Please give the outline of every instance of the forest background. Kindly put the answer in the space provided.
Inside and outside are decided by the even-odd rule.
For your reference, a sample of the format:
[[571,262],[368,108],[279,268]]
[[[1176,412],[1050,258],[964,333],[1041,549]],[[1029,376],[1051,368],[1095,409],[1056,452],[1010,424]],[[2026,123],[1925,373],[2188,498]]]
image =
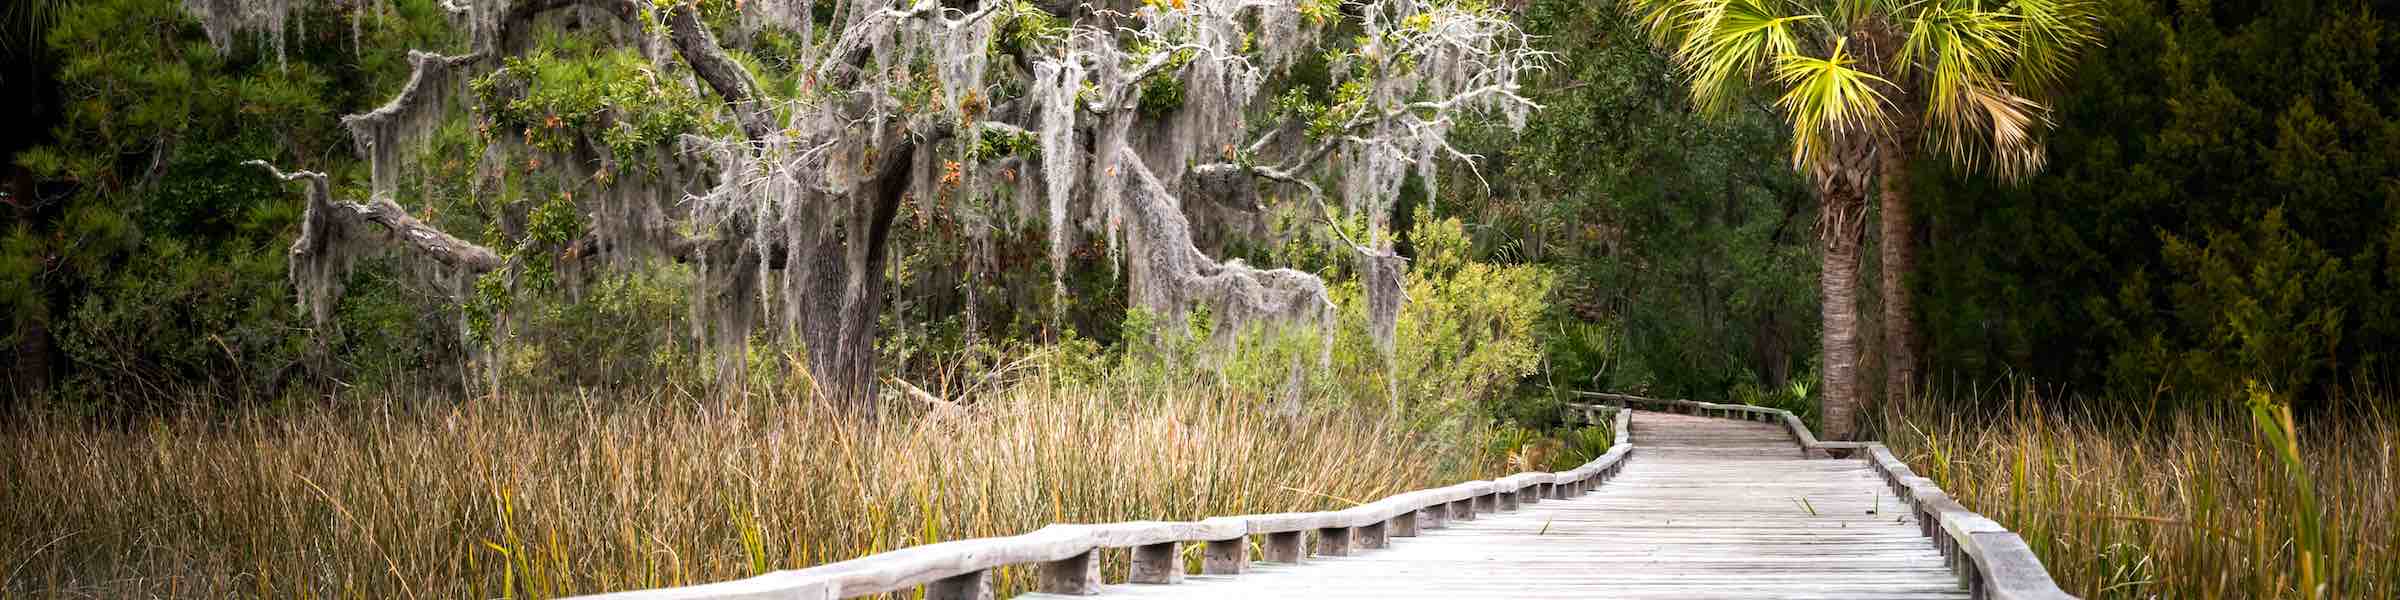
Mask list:
[[[1293,267],[1325,278],[1339,312],[1325,368],[1296,391],[1287,368],[1310,341],[1252,335],[1228,353],[1137,308],[1097,242],[1079,245],[1065,273],[1052,273],[1039,227],[1004,228],[981,250],[949,214],[906,212],[897,221],[877,349],[882,404],[908,417],[1022,402],[1027,386],[1121,399],[1165,390],[1257,408],[1297,395],[1312,415],[1383,411],[1391,439],[1444,441],[1399,449],[1449,457],[1423,479],[1469,474],[1524,453],[1531,439],[1580,437],[1554,418],[1578,389],[1751,403],[1815,414],[1818,384],[1817,203],[1787,161],[1788,132],[1763,101],[1721,116],[1698,112],[1671,57],[1614,3],[1536,0],[1506,8],[1557,62],[1525,84],[1538,109],[1524,129],[1468,123],[1455,135],[1481,162],[1445,165],[1433,192],[1411,179],[1390,222],[1397,253],[1409,259],[1396,352],[1373,348],[1357,264],[1326,249],[1328,236],[1366,223],[1319,223],[1286,201],[1248,210],[1205,205],[1205,248],[1254,264]],[[280,43],[244,38],[222,48],[184,8],[163,0],[11,2],[0,91],[13,113],[0,124],[0,282],[7,399],[0,420],[15,429],[7,480],[28,481],[45,467],[43,436],[105,430],[133,448],[157,431],[306,423],[328,414],[395,412],[439,416],[500,404],[528,414],[581,414],[594,403],[763,411],[762,406],[809,406],[813,387],[795,348],[754,343],[733,395],[691,324],[690,267],[663,263],[540,294],[508,294],[507,324],[494,325],[491,289],[453,298],[396,260],[369,258],[347,272],[330,328],[298,309],[286,259],[302,218],[302,193],[243,161],[261,159],[365,179],[337,116],[381,105],[408,77],[406,51],[448,28],[435,1],[297,3]],[[2261,389],[2311,422],[2383,422],[2382,429],[2312,431],[2327,440],[2364,440],[2364,455],[2314,458],[2313,469],[2358,469],[2344,497],[2362,573],[2392,572],[2391,523],[2370,500],[2392,487],[2389,387],[2400,357],[2400,33],[2390,7],[2365,2],[2108,0],[2101,44],[2086,51],[2054,98],[2044,170],[2008,184],[1923,159],[1911,177],[1919,226],[1911,244],[1926,397],[1882,400],[1866,428],[1962,474],[2000,475],[2006,457],[2063,430],[2086,431],[2095,447],[2041,454],[2050,465],[2103,465],[2101,457],[2175,455],[2212,423],[2248,432],[2246,408]],[[1986,490],[2024,511],[1978,507],[2021,527],[2070,586],[2085,592],[2281,590],[2288,584],[2250,562],[2251,580],[2211,584],[2176,579],[2236,553],[2175,549],[2233,544],[2206,533],[2040,514],[2019,487]],[[74,582],[106,547],[12,564],[0,593],[28,583],[19,570]],[[739,561],[648,582],[740,573],[743,563],[810,562],[900,541],[898,537]],[[2147,517],[2172,512],[2131,484],[2115,496],[2069,486],[2049,492]],[[498,228],[490,206],[410,206],[452,232]],[[1880,381],[1877,278],[1865,278],[1864,381]],[[36,548],[61,525],[12,521],[3,542]],[[635,582],[561,568],[564,589]],[[2297,494],[2253,505],[2257,515],[2290,515]],[[2282,484],[2266,467],[2238,467],[2262,490]],[[2183,522],[2267,520],[2182,511]],[[1003,519],[960,528],[987,533],[1025,524]],[[467,488],[466,504],[513,495]],[[752,50],[759,65],[776,61],[771,40]],[[1973,427],[1985,415],[2015,415],[2007,426]],[[702,526],[693,539],[741,536]],[[2138,537],[2137,551],[2102,543]],[[41,502],[21,490],[0,501]],[[1054,275],[1073,293],[1049,294]]]

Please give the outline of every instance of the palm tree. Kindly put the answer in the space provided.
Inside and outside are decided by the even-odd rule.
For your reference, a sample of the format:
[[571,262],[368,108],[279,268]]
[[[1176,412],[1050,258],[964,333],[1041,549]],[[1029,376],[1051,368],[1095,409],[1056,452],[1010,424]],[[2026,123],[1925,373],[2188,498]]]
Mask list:
[[1775,111],[1792,127],[1792,162],[1813,181],[1820,203],[1824,428],[1831,439],[1851,438],[1858,401],[1856,280],[1870,183],[1880,199],[1887,399],[1914,394],[1916,363],[1910,291],[1902,277],[1914,266],[1913,235],[1906,185],[1906,168],[1921,148],[1938,153],[1955,166],[2015,180],[2037,170],[2045,159],[2036,134],[2048,124],[2041,98],[2062,80],[2077,51],[2097,39],[2098,15],[2090,0],[1626,0],[1634,15],[1689,75],[1692,97],[1706,111],[1723,113],[1754,93],[1773,94]]

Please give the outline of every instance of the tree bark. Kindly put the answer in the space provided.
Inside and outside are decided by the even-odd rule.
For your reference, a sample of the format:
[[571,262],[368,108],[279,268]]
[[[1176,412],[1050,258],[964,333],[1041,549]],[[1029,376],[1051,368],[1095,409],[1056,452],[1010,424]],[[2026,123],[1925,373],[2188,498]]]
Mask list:
[[1880,211],[1881,286],[1885,384],[1883,400],[1888,403],[1913,398],[1918,373],[1913,308],[1913,294],[1907,279],[1914,269],[1915,239],[1912,214],[1907,195],[1908,169],[1914,150],[1908,142],[1914,136],[1897,136],[1895,140],[1884,143],[1878,153],[1878,180]]
[[[847,224],[854,239],[844,247],[845,277],[833,349],[814,367],[821,387],[842,406],[856,415],[872,418],[876,412],[879,387],[876,377],[878,324],[888,280],[883,270],[888,260],[890,230],[903,199],[910,191],[910,175],[917,144],[905,137],[880,157],[877,177],[866,187],[855,192],[853,201],[861,204],[851,210]],[[915,190],[915,193],[937,193],[937,190]]]
[[1820,281],[1822,329],[1821,334],[1822,365],[1821,428],[1826,440],[1849,440],[1855,436],[1856,415],[1859,404],[1857,369],[1858,316],[1857,281],[1867,195],[1866,178],[1872,171],[1867,142],[1838,143],[1810,167],[1820,201],[1820,241],[1823,251]]

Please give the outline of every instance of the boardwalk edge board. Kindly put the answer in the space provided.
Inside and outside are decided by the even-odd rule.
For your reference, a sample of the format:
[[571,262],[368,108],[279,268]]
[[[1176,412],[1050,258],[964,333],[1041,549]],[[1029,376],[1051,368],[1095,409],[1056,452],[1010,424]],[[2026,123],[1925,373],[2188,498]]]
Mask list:
[[[1713,417],[1779,422],[1798,440],[1800,451],[1811,457],[1831,456],[1832,451],[1861,452],[1897,497],[1911,505],[1923,534],[1934,541],[1973,598],[2001,600],[2071,600],[2077,598],[2061,589],[2023,539],[1995,521],[1965,508],[1928,478],[1921,477],[1880,442],[1819,441],[1798,416],[1786,410],[1754,406],[1652,398],[1613,393],[1577,392],[1580,396],[1595,399],[1608,405],[1569,403],[1567,408],[1589,419],[1600,408],[1629,408],[1633,403],[1661,407],[1662,411]],[[1626,441],[1620,418],[1619,443]]]
[[928,599],[967,600],[992,597],[990,569],[1015,565],[1041,565],[1038,587],[1042,592],[1087,595],[1100,591],[1098,550],[1131,548],[1135,582],[1173,583],[1182,580],[1182,565],[1175,559],[1182,544],[1207,544],[1204,574],[1231,575],[1247,570],[1247,538],[1262,535],[1268,561],[1294,562],[1305,553],[1296,548],[1308,532],[1320,535],[1320,554],[1382,547],[1388,536],[1413,536],[1418,529],[1487,512],[1516,510],[1520,505],[1590,493],[1619,471],[1631,451],[1629,411],[1612,411],[1615,440],[1608,452],[1567,472],[1523,472],[1500,478],[1405,492],[1342,510],[1210,517],[1199,521],[1139,521],[1097,524],[1055,524],[1015,536],[969,539],[911,547],[803,569],[778,571],[738,580],[690,586],[580,596],[572,600],[829,600],[905,591],[922,587]]

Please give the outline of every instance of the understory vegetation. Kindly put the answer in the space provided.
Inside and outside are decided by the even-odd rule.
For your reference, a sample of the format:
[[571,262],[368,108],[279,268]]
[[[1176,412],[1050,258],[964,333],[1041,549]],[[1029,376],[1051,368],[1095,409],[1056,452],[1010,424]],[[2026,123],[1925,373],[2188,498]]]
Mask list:
[[[663,379],[578,392],[545,375],[544,348],[574,350],[569,339],[526,345],[493,379],[451,384],[484,391],[457,401],[351,393],[329,403],[266,403],[239,410],[197,407],[126,421],[54,412],[0,428],[0,481],[41,483],[0,488],[0,594],[76,598],[357,597],[536,598],[725,580],[950,539],[1021,534],[1051,523],[1104,522],[1340,508],[1399,492],[1526,470],[1565,470],[1599,456],[1613,440],[1606,428],[1490,419],[1541,358],[1533,331],[1551,277],[1543,268],[1474,262],[1458,221],[1423,226],[1397,326],[1413,343],[1385,359],[1369,343],[1354,284],[1331,290],[1343,308],[1330,340],[1264,331],[1236,337],[1237,353],[1216,348],[1205,313],[1183,324],[1196,334],[1175,337],[1158,317],[1134,314],[1117,347],[1074,338],[1049,346],[984,347],[993,366],[897,400],[888,415],[862,424],[819,401],[793,356],[759,348],[739,395],[727,395],[673,351],[616,358],[620,367]],[[640,292],[599,290],[591,307],[645,315]],[[996,580],[1003,592],[1028,588],[1032,572],[1008,568]],[[1332,368],[1295,381],[1295,359],[1313,370],[1321,358]],[[676,296],[655,293],[648,302],[672,306]]]
[[1886,413],[1879,424],[1883,440],[1921,475],[1932,478],[1961,503],[2020,533],[2065,590],[2086,598],[2386,598],[2400,593],[2400,502],[2400,428],[2387,413],[2296,421],[2267,397],[2255,398],[2254,410],[2144,415],[2130,413],[2062,415],[2040,394],[2018,386],[1962,393],[1954,400],[1915,403]]
[[[1105,522],[1339,508],[1394,493],[1490,476],[1510,467],[1511,434],[1475,424],[1455,437],[1432,437],[1376,407],[1322,407],[1288,417],[1258,411],[1252,398],[1208,386],[1054,386],[1044,377],[983,398],[971,407],[936,408],[864,427],[802,403],[703,407],[668,390],[655,397],[494,396],[450,406],[158,419],[123,429],[65,420],[16,426],[0,439],[0,552],[0,594],[66,597],[535,598],[733,579],[937,541],[1028,532],[1049,523]],[[1007,570],[997,580],[1003,590],[1023,590],[1032,573]],[[1572,446],[1550,460],[1576,465],[1594,455]]]

